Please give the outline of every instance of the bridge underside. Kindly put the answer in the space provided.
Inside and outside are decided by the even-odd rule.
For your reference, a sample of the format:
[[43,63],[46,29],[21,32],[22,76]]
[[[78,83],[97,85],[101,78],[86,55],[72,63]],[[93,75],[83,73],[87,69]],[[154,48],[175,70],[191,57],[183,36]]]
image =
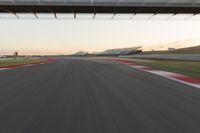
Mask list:
[[3,13],[152,13],[156,14],[163,13],[169,13],[178,14],[182,13],[199,14],[200,12],[200,7],[184,6],[89,6],[85,5],[77,6],[57,5],[0,5],[0,12]]
[[200,13],[200,0],[0,0],[0,12],[24,13],[151,13],[155,14],[162,13],[171,13],[176,14],[185,13],[196,14]]

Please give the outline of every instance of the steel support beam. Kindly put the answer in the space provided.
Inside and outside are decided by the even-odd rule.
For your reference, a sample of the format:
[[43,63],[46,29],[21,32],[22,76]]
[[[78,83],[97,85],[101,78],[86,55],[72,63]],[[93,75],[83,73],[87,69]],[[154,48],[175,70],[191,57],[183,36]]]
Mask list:
[[182,7],[170,6],[172,7],[166,6],[161,7],[159,6],[116,6],[51,6],[37,5],[33,6],[29,5],[0,5],[0,11],[1,13],[5,12],[22,13],[28,13],[32,12],[37,13],[53,13],[51,12],[58,13],[101,13],[155,13],[153,14],[164,13],[183,14],[187,13],[198,14],[200,13],[200,7]]

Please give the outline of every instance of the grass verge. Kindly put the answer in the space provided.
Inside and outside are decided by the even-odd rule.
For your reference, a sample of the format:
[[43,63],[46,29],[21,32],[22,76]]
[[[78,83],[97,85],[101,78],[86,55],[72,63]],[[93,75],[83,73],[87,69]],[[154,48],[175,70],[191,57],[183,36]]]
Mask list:
[[0,62],[0,66],[10,66],[15,65],[28,64],[35,63],[43,61],[48,61],[44,59],[15,59],[17,60],[11,59],[13,60],[1,60]]
[[134,63],[135,62],[138,64],[147,66],[158,69],[181,74],[190,76],[198,78],[200,78],[200,62],[184,61],[167,60],[144,60],[134,59]]

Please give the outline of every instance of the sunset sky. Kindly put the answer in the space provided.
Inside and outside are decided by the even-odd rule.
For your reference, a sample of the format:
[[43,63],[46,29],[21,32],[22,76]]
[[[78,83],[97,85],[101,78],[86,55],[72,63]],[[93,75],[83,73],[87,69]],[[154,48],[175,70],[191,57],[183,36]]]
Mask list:
[[51,19],[41,20],[32,19],[28,20],[20,19],[19,20],[15,19],[10,20],[8,19],[0,19],[0,54],[12,54],[15,50],[22,54],[43,54],[71,54],[80,50],[93,52],[94,51],[101,51],[112,48],[118,48],[138,46],[147,46],[154,45],[162,43],[169,43],[175,41],[191,39],[198,39],[200,36],[200,21],[192,21],[160,20],[96,20],[49,20]]

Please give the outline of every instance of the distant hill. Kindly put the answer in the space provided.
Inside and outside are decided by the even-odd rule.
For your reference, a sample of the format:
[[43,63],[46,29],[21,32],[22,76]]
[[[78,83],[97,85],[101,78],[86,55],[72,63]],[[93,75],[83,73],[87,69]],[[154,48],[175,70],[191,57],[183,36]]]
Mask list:
[[140,54],[200,54],[200,45],[197,46],[184,48],[177,49],[173,51],[167,51],[169,50],[163,51],[146,51]]

